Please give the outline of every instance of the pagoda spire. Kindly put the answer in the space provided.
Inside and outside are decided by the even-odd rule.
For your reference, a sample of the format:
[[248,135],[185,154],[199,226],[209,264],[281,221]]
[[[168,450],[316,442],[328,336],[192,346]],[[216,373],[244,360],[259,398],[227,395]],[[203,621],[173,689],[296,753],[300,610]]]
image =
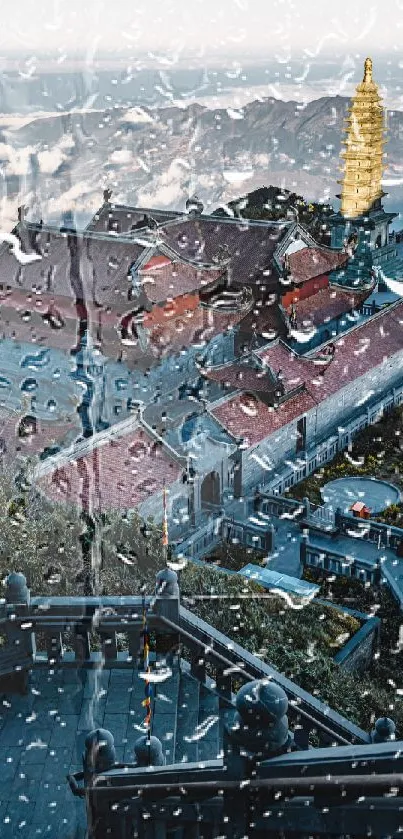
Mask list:
[[347,120],[347,134],[344,142],[345,150],[341,155],[344,160],[344,176],[342,181],[341,214],[346,218],[355,218],[366,214],[383,194],[381,182],[383,171],[384,123],[382,102],[377,86],[372,77],[372,59],[366,58],[364,66],[364,80],[357,86],[355,95],[352,100]]

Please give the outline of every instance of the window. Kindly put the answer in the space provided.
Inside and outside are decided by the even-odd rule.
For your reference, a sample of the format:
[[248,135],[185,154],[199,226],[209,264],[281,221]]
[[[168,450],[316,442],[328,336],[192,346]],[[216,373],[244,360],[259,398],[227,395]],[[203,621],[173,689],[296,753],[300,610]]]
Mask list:
[[298,452],[304,450],[306,445],[306,415],[298,420],[297,425],[297,432],[296,451]]
[[35,416],[27,415],[22,418],[19,424],[18,429],[18,438],[25,438],[37,433],[37,420]]

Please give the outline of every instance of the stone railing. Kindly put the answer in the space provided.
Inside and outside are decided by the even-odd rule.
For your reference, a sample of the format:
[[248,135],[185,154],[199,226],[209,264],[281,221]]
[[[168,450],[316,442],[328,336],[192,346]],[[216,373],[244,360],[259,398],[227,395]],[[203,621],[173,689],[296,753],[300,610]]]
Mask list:
[[[239,519],[227,516],[221,516],[210,520],[199,526],[196,531],[181,542],[179,537],[176,541],[175,552],[178,556],[182,556],[194,560],[200,559],[218,546],[224,541],[234,541],[239,544],[254,548],[267,553],[272,550],[273,540],[272,528],[269,522],[255,521],[251,518]],[[250,516],[254,515],[250,512]]]
[[[304,503],[292,499],[266,492],[263,489],[259,494],[257,501],[259,505],[259,509],[262,513],[278,517],[291,518],[296,519],[303,515],[305,511]],[[253,508],[253,499],[250,504]]]
[[380,563],[376,562],[372,559],[363,557],[348,557],[344,554],[322,544],[316,545],[312,542],[308,542],[303,540],[300,545],[300,560],[303,567],[310,567],[341,576],[354,576],[364,582],[368,582],[372,584],[378,584],[381,579]]
[[231,697],[231,686],[233,682],[246,681],[258,678],[266,678],[278,685],[286,692],[289,702],[288,715],[292,725],[297,728],[299,742],[308,742],[310,732],[315,730],[320,743],[325,744],[333,743],[344,744],[348,742],[369,742],[369,736],[356,726],[345,719],[339,714],[292,682],[272,667],[248,652],[239,645],[231,641],[221,633],[186,609],[181,606],[181,633],[186,632],[186,639],[192,639],[191,643],[198,661],[203,660],[205,667],[210,658],[216,657],[222,664],[226,673],[225,682],[220,684],[219,689],[224,689],[224,696]]
[[[264,793],[264,801],[259,797],[258,819],[274,808],[274,822],[265,823],[270,829],[278,826],[282,804],[277,802],[279,791],[292,800],[295,796],[315,794],[313,803],[320,813],[329,796],[329,772],[332,777],[331,802],[340,788],[380,797],[374,812],[368,808],[369,819],[381,811],[387,789],[403,787],[401,748],[391,741],[395,728],[392,720],[379,719],[370,735],[181,606],[177,574],[167,567],[157,574],[156,591],[153,597],[111,597],[93,598],[31,597],[22,574],[9,574],[0,611],[0,631],[6,643],[2,651],[8,655],[0,662],[4,681],[17,672],[39,668],[50,671],[66,668],[135,668],[142,628],[142,610],[146,605],[154,655],[158,657],[159,639],[163,640],[159,662],[186,669],[207,689],[216,692],[223,715],[223,754],[217,759],[196,763],[164,765],[161,742],[156,736],[141,735],[135,743],[135,763],[118,763],[116,757],[113,733],[100,728],[90,732],[85,739],[82,770],[68,776],[73,794],[86,799],[89,835],[94,839],[128,839],[135,834],[153,839],[169,839],[178,824],[181,837],[193,839],[201,833],[193,831],[200,819],[208,826],[209,836],[244,837],[245,813],[252,804],[248,797],[255,782]],[[118,652],[117,636],[127,638],[127,649]],[[309,748],[309,735],[313,734],[318,748]],[[343,815],[343,825],[349,825],[348,814]],[[321,788],[326,798],[317,799]]]
[[[112,762],[113,753],[108,755],[110,765],[92,773],[83,787],[78,786],[85,773],[76,774],[69,779],[73,793],[86,798],[91,839],[104,839],[106,832],[113,839],[131,839],[134,835],[150,839],[200,839],[204,837],[219,837],[223,839],[261,839],[265,836],[338,836],[337,827],[343,829],[343,835],[360,836],[363,824],[371,837],[382,837],[386,828],[390,836],[398,835],[403,786],[401,743],[386,741],[363,746],[322,749],[284,754],[258,761],[255,770],[253,749],[241,751],[232,741],[232,730],[227,729],[224,764],[217,761],[168,767],[143,765],[123,766]],[[388,801],[389,795],[394,795],[393,802]],[[113,743],[105,745],[112,751]]]
[[223,516],[208,519],[208,521],[198,526],[194,533],[191,533],[186,539],[177,542],[175,549],[175,554],[192,559],[197,559],[203,556],[218,545],[222,539],[222,528]]
[[175,572],[167,568],[157,574],[157,588],[153,597],[94,597],[35,597],[31,598],[23,574],[9,574],[4,600],[0,603],[0,632],[5,640],[0,656],[0,690],[10,690],[10,677],[20,673],[22,679],[31,669],[44,668],[134,668],[140,654],[143,605],[147,608],[149,629],[155,638],[155,654],[162,650],[170,657],[176,656],[179,648],[191,663],[191,673],[204,683],[213,678],[216,691],[224,702],[232,702],[234,685],[257,679],[268,678],[284,690],[290,703],[289,717],[299,743],[308,743],[310,732],[314,730],[321,744],[368,743],[368,734],[302,689],[273,668],[248,652],[182,606]]
[[359,535],[359,537],[396,551],[403,549],[403,529],[386,523],[376,521],[373,519],[360,520],[352,515],[337,510],[335,516],[335,523],[337,528],[340,532],[348,535],[352,533]]

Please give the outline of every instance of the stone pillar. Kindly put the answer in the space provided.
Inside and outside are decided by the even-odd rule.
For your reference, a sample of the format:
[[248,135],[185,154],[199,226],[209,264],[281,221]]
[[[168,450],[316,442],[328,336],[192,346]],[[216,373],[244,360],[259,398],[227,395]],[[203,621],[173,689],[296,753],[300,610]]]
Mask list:
[[[155,591],[156,595],[154,606],[154,614],[170,621],[179,626],[180,591],[178,581],[178,574],[172,569],[167,567],[156,574],[156,587]],[[167,664],[173,668],[179,667],[180,635],[162,624],[161,629],[156,628],[156,650],[157,656],[163,654],[166,658]]]
[[84,774],[84,783],[88,784],[94,774],[101,773],[109,770],[116,764],[116,756],[113,735],[107,730],[99,728],[92,731],[88,734],[85,740],[85,750],[82,757]]
[[177,572],[167,567],[157,573],[156,577],[155,602],[155,613],[160,616],[172,621],[178,624],[179,618],[179,613],[180,593]]
[[12,572],[6,577],[5,596],[6,603],[16,605],[22,604],[28,606],[30,602],[30,592],[27,586],[25,577],[22,573]]
[[371,733],[371,739],[372,743],[381,743],[395,740],[395,736],[396,726],[393,720],[386,717],[376,719],[373,731]]
[[293,747],[293,738],[289,730],[287,713],[288,699],[284,690],[269,679],[262,679],[246,683],[238,692],[235,703],[237,710],[234,720],[228,732],[230,740],[234,745],[238,745],[254,762],[268,759],[283,753]]
[[305,510],[305,517],[308,518],[310,517],[311,510],[310,501],[308,497],[304,497],[303,499],[303,503]]
[[161,742],[157,737],[153,736],[141,735],[136,741],[134,748],[136,764],[140,767],[153,766],[163,766],[165,762]]
[[273,523],[269,523],[266,533],[266,540],[265,549],[268,554],[272,554],[275,549],[275,529]]

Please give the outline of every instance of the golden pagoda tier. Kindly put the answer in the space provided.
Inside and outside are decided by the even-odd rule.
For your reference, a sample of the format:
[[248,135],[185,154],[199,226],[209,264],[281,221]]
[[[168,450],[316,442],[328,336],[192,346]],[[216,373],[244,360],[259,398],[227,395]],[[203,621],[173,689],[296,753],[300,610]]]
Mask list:
[[383,195],[381,182],[383,173],[384,137],[384,118],[381,98],[378,91],[378,87],[372,79],[372,60],[368,57],[365,61],[363,81],[358,85],[349,110],[349,115],[346,120],[347,128],[347,136],[344,142],[345,150],[341,156],[344,160],[344,178],[340,181],[342,185],[341,202],[341,213],[343,217],[352,219],[366,214]]

